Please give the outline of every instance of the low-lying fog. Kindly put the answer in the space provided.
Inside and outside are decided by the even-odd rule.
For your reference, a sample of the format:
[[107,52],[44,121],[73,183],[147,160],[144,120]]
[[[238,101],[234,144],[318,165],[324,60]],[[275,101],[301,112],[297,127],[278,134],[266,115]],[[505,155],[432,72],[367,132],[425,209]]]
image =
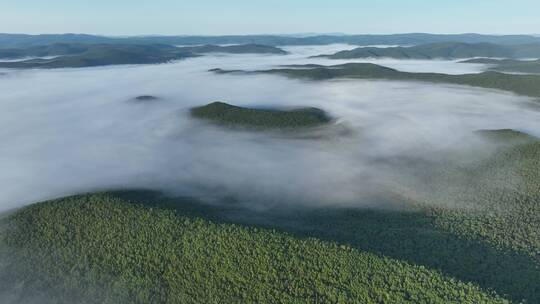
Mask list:
[[39,57],[33,56],[35,57],[22,57],[10,59],[4,58],[0,58],[0,62],[18,62],[35,59],[42,59],[46,60],[47,59],[53,59],[58,57],[60,56],[49,56]]
[[[86,191],[124,187],[139,187],[160,189],[182,194],[216,196],[231,194],[245,201],[265,200],[265,204],[342,204],[377,205],[375,198],[379,192],[399,191],[400,182],[410,178],[383,160],[407,157],[431,161],[440,161],[441,151],[458,151],[462,162],[475,160],[489,153],[491,147],[472,135],[472,130],[514,128],[540,136],[540,113],[535,101],[503,92],[464,87],[408,82],[350,80],[319,82],[308,82],[267,75],[215,75],[206,71],[211,68],[248,69],[268,68],[275,65],[308,63],[335,64],[341,62],[327,59],[306,59],[307,56],[331,52],[348,46],[286,47],[293,54],[285,56],[219,55],[189,59],[170,64],[73,69],[8,71],[0,79],[0,182],[3,186],[0,196],[0,211],[41,200]],[[339,123],[352,130],[351,134],[320,139],[295,139],[273,134],[227,131],[190,119],[187,109],[218,100],[245,106],[316,106],[339,118]],[[411,71],[474,72],[478,67],[447,61],[413,61],[379,60],[380,64]],[[162,98],[156,101],[132,101],[138,95],[153,95]]]

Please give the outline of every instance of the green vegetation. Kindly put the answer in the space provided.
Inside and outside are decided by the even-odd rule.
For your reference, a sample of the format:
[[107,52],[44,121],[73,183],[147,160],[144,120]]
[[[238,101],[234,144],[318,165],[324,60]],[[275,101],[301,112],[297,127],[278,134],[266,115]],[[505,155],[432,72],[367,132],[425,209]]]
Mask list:
[[540,60],[522,60],[502,59],[480,58],[461,61],[461,63],[474,63],[487,64],[492,65],[491,70],[505,72],[530,73],[540,73]]
[[479,163],[474,163],[467,166],[414,161],[407,159],[390,161],[404,174],[411,176],[410,185],[404,184],[394,192],[400,201],[408,201],[413,207],[405,211],[357,209],[353,208],[339,209],[300,210],[296,213],[276,216],[270,227],[278,226],[298,235],[336,241],[367,251],[435,269],[464,281],[474,282],[484,288],[492,289],[516,302],[540,303],[540,203],[540,140],[520,132],[509,130],[491,130],[478,133],[494,144],[499,145],[498,151]]
[[540,44],[520,45],[505,46],[487,43],[469,43],[445,42],[441,43],[424,44],[411,47],[392,47],[388,48],[368,47],[362,47],[351,50],[341,51],[331,55],[321,55],[315,57],[325,57],[333,59],[375,58],[380,57],[403,59],[435,59],[439,58],[450,59],[461,58],[484,57],[521,58],[525,58],[529,57],[540,58]]
[[133,101],[140,102],[150,102],[159,100],[161,98],[155,97],[157,96],[147,95],[141,95],[134,98],[133,97]]
[[209,45],[198,46],[182,47],[180,49],[186,52],[190,52],[198,54],[211,53],[221,53],[244,54],[278,54],[282,55],[287,54],[287,52],[279,48],[271,46],[255,44],[245,44],[241,45],[231,45],[227,46]]
[[319,302],[352,303],[505,303],[505,301],[483,291],[476,286],[446,277],[435,271],[364,252],[342,245],[310,238],[302,239],[277,231],[216,223],[164,209],[144,207],[112,194],[93,194],[73,197],[34,205],[9,216],[3,241],[11,251],[9,263],[4,264],[1,291],[18,290],[19,301],[39,299],[41,303],[231,303],[239,302],[292,303]]
[[322,110],[315,108],[302,108],[290,110],[261,109],[243,108],[220,102],[215,102],[207,105],[191,109],[191,114],[193,117],[232,127],[246,127],[258,129],[291,129],[311,127],[322,125],[331,122],[330,117]]
[[[313,80],[322,80],[338,78],[377,79],[412,81],[419,81],[465,85],[493,89],[498,89],[513,92],[522,95],[533,97],[540,97],[540,75],[522,75],[506,74],[492,71],[475,74],[453,75],[434,73],[417,73],[403,72],[393,69],[369,63],[347,63],[347,64],[328,66],[316,65],[304,65],[290,66],[278,69],[256,71],[259,73],[278,74],[295,78],[303,78]],[[221,73],[240,73],[243,71],[231,71],[215,69],[212,72]]]
[[174,60],[197,56],[191,53],[182,51],[175,47],[166,45],[123,45],[101,44],[99,45],[89,45],[71,48],[66,51],[67,55],[56,57],[49,59],[33,59],[11,62],[0,62],[0,67],[7,68],[70,68],[128,64],[146,64],[165,63]]
[[480,130],[476,132],[486,138],[496,142],[500,144],[512,144],[512,145],[520,143],[525,143],[533,141],[538,140],[538,139],[530,135],[516,130],[510,129],[500,129],[496,130]]
[[[478,208],[476,212],[465,208],[452,211],[438,219],[438,223],[448,229],[460,234],[472,236],[485,240],[495,247],[523,253],[533,259],[536,264],[537,270],[540,263],[540,203],[540,147],[540,139],[512,130],[497,130],[480,133],[488,139],[502,145],[500,151],[484,162],[473,167],[447,174],[448,178],[453,179],[452,183],[461,186],[456,190],[460,191],[459,197],[462,205]],[[459,194],[450,191],[448,197]]]
[[170,198],[155,192],[133,191],[82,195],[32,205],[9,215],[1,221],[0,238],[0,295],[15,291],[20,300],[41,299],[40,303],[142,303],[244,302],[299,303],[312,302],[365,303],[540,303],[540,145],[540,139],[512,130],[486,130],[477,133],[501,148],[481,162],[466,166],[444,165],[393,159],[394,164],[413,177],[410,185],[395,190],[400,200],[410,203],[405,211],[362,208],[285,208],[261,212],[247,210],[228,199],[221,204],[207,205],[190,198]]

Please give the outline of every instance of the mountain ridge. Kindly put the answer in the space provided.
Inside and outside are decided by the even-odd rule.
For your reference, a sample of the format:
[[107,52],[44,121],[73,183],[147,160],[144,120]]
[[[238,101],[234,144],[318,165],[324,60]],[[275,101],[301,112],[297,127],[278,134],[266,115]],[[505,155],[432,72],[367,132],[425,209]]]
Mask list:
[[0,33],[0,48],[26,47],[40,45],[44,45],[62,42],[97,43],[117,43],[148,44],[157,43],[187,45],[214,44],[241,44],[252,43],[276,46],[283,45],[322,45],[336,43],[343,43],[355,45],[414,45],[450,41],[470,43],[486,42],[491,43],[508,45],[540,43],[540,37],[529,35],[495,35],[473,34],[443,34],[413,33],[378,35],[359,34],[355,35],[316,35],[305,37],[292,37],[284,35],[251,35],[191,36],[180,35],[172,36],[143,36],[113,37],[84,34],[47,34],[35,35]]

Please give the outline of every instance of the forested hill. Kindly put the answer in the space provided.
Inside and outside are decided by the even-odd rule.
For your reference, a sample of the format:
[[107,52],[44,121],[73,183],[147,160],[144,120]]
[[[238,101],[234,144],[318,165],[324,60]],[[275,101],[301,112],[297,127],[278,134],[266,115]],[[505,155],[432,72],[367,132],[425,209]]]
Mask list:
[[98,44],[96,45],[74,46],[71,47],[67,46],[63,47],[55,46],[43,49],[42,55],[65,54],[51,58],[39,58],[15,61],[0,62],[0,67],[7,68],[69,68],[98,66],[128,64],[148,64],[163,63],[175,60],[196,56],[195,54],[183,51],[173,46],[163,45],[132,45]]
[[452,75],[436,73],[422,73],[402,72],[391,68],[369,63],[348,63],[346,64],[327,66],[311,64],[303,65],[285,66],[281,68],[251,72],[239,71],[230,71],[218,69],[210,70],[215,73],[237,73],[246,74],[255,73],[276,74],[294,78],[299,78],[313,80],[324,80],[340,78],[373,79],[395,80],[406,81],[422,81],[427,82],[466,85],[484,88],[503,90],[526,96],[535,97],[540,97],[540,75],[528,75],[508,74],[491,71],[475,74]]
[[508,72],[525,73],[540,73],[540,60],[522,60],[504,59],[482,58],[477,58],[461,61],[461,63],[469,63],[486,64],[490,65],[489,69],[496,71]]
[[[449,165],[441,167],[428,163],[411,167],[411,158],[392,160],[395,165],[403,162],[403,170],[425,181],[412,198],[423,192],[428,194],[405,210],[321,207],[281,208],[275,211],[262,212],[242,207],[229,198],[219,204],[206,204],[194,198],[175,198],[148,191],[128,191],[86,194],[34,204],[0,218],[0,297],[9,296],[17,303],[243,303],[277,302],[294,303],[316,302],[334,303],[540,303],[540,272],[540,205],[540,142],[532,136],[513,130],[484,130],[477,133],[502,147],[480,163],[465,167]],[[500,182],[507,182],[510,175],[518,183],[500,188]],[[464,204],[456,206],[456,198]]]
[[318,57],[326,57],[332,59],[376,58],[380,57],[402,59],[451,59],[481,57],[510,58],[540,58],[540,44],[514,45],[500,45],[488,43],[472,43],[447,42],[443,43],[424,44],[410,47],[391,47],[387,48],[375,47],[361,47],[351,50],[340,51],[334,54],[317,56]]
[[221,102],[214,102],[204,106],[191,108],[191,115],[196,118],[206,120],[214,123],[228,126],[261,129],[294,129],[312,127],[328,124],[331,120],[327,113],[317,108],[301,108],[289,110],[277,109],[249,108],[236,106]]

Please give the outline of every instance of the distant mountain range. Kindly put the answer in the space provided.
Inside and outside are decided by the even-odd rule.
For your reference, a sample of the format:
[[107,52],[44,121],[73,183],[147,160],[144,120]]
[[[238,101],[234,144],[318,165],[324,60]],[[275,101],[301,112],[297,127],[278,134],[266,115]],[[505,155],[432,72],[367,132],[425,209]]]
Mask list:
[[58,43],[92,43],[151,44],[201,45],[206,44],[259,44],[276,46],[283,45],[322,45],[336,43],[344,43],[356,45],[413,45],[445,42],[482,43],[489,43],[509,45],[540,43],[540,37],[529,35],[493,35],[471,34],[456,34],[446,35],[440,34],[411,33],[407,34],[377,35],[314,35],[305,37],[277,35],[238,35],[216,36],[147,36],[125,37],[111,37],[82,34],[55,34],[37,35],[15,34],[0,34],[0,48],[17,48]]

